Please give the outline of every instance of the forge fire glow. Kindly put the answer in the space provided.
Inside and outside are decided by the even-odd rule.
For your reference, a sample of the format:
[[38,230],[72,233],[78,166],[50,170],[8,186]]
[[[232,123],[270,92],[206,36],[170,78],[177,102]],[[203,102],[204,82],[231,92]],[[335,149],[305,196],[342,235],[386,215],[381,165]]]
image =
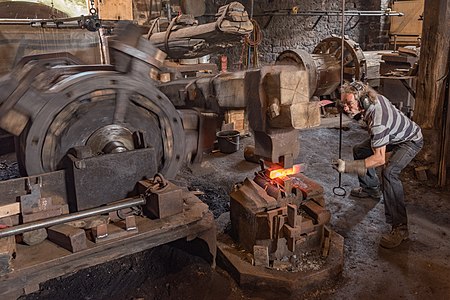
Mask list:
[[291,168],[285,169],[281,168],[281,169],[270,170],[269,176],[272,180],[273,179],[284,176],[296,174],[300,172],[300,164],[296,164]]

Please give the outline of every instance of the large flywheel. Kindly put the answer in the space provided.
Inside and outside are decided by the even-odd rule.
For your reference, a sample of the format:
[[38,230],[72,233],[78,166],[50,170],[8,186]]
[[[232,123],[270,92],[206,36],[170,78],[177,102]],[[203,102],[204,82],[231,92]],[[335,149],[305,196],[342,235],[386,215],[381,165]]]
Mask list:
[[337,36],[332,36],[325,39],[318,43],[313,52],[313,54],[329,55],[334,58],[340,63],[343,55],[344,80],[350,81],[357,80],[366,80],[367,74],[367,64],[362,50],[358,43],[348,38],[344,38],[344,49],[342,49],[342,38]]
[[118,65],[78,65],[74,60],[64,59],[65,53],[54,54],[54,58],[48,55],[24,58],[17,66],[12,77],[0,79],[0,85],[4,91],[0,100],[0,112],[4,115],[2,127],[18,135],[17,154],[21,170],[29,176],[62,169],[65,158],[70,149],[86,145],[94,156],[134,150],[140,148],[152,148],[158,172],[170,178],[174,176],[183,162],[185,147],[185,136],[180,115],[170,100],[157,89],[151,78],[164,59],[164,55],[150,44],[143,42],[138,33],[136,40],[129,39],[129,31],[126,42],[115,40],[110,43],[114,46],[110,49]]
[[101,74],[93,73],[83,73],[65,79],[51,88],[52,93],[44,96],[50,98],[42,108],[35,116],[26,131],[21,137],[19,154],[20,160],[29,175],[52,171],[60,168],[61,163],[68,150],[76,146],[88,145],[95,154],[120,152],[135,149],[134,140],[139,133],[143,137],[143,141],[154,148],[160,172],[170,177],[178,170],[184,150],[184,133],[179,115],[172,104],[154,85],[112,72],[105,71]]

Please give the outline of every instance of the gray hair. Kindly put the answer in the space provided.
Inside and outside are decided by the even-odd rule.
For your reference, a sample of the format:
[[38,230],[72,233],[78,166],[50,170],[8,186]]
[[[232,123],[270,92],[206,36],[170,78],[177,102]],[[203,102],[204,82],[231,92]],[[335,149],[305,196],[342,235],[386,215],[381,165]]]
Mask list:
[[[377,101],[377,97],[379,94],[371,87],[367,84],[364,83],[360,81],[355,81],[352,83],[347,82],[343,84],[340,90],[341,94],[354,94],[356,100],[360,99],[362,96],[367,95],[371,103],[375,103]],[[358,84],[363,87],[362,89],[358,90],[355,86],[355,85],[359,85]]]

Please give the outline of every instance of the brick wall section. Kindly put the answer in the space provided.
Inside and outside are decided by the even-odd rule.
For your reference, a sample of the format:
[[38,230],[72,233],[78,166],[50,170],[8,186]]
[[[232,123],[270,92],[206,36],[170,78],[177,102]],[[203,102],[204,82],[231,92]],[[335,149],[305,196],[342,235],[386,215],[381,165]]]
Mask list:
[[[280,52],[289,49],[301,48],[311,52],[321,40],[334,34],[341,35],[341,16],[323,16],[316,26],[317,16],[275,16],[271,18],[267,16],[258,16],[269,10],[285,10],[297,5],[301,11],[320,10],[337,11],[342,9],[342,1],[312,0],[254,0],[254,7],[255,20],[259,23],[264,37],[259,49],[259,59],[262,65],[273,62]],[[389,23],[388,17],[345,17],[345,34],[359,43],[364,50],[379,50],[387,48],[389,39],[388,35]],[[346,2],[346,9],[353,10],[383,10],[387,8],[389,0],[351,0]],[[236,69],[241,54],[242,44],[223,52],[229,56],[229,69]],[[223,0],[207,1],[207,13],[215,13],[219,6],[231,2]],[[246,8],[250,15],[250,0],[242,0],[241,2]]]

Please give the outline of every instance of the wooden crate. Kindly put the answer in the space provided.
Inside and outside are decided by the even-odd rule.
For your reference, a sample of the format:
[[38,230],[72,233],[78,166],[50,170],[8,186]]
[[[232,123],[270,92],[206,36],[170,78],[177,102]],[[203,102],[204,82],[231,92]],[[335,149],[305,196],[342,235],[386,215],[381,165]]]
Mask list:
[[248,122],[245,110],[243,109],[239,109],[241,110],[229,110],[225,112],[224,119],[224,126],[228,129],[233,129],[238,131],[242,134],[247,134],[249,130],[248,127]]

